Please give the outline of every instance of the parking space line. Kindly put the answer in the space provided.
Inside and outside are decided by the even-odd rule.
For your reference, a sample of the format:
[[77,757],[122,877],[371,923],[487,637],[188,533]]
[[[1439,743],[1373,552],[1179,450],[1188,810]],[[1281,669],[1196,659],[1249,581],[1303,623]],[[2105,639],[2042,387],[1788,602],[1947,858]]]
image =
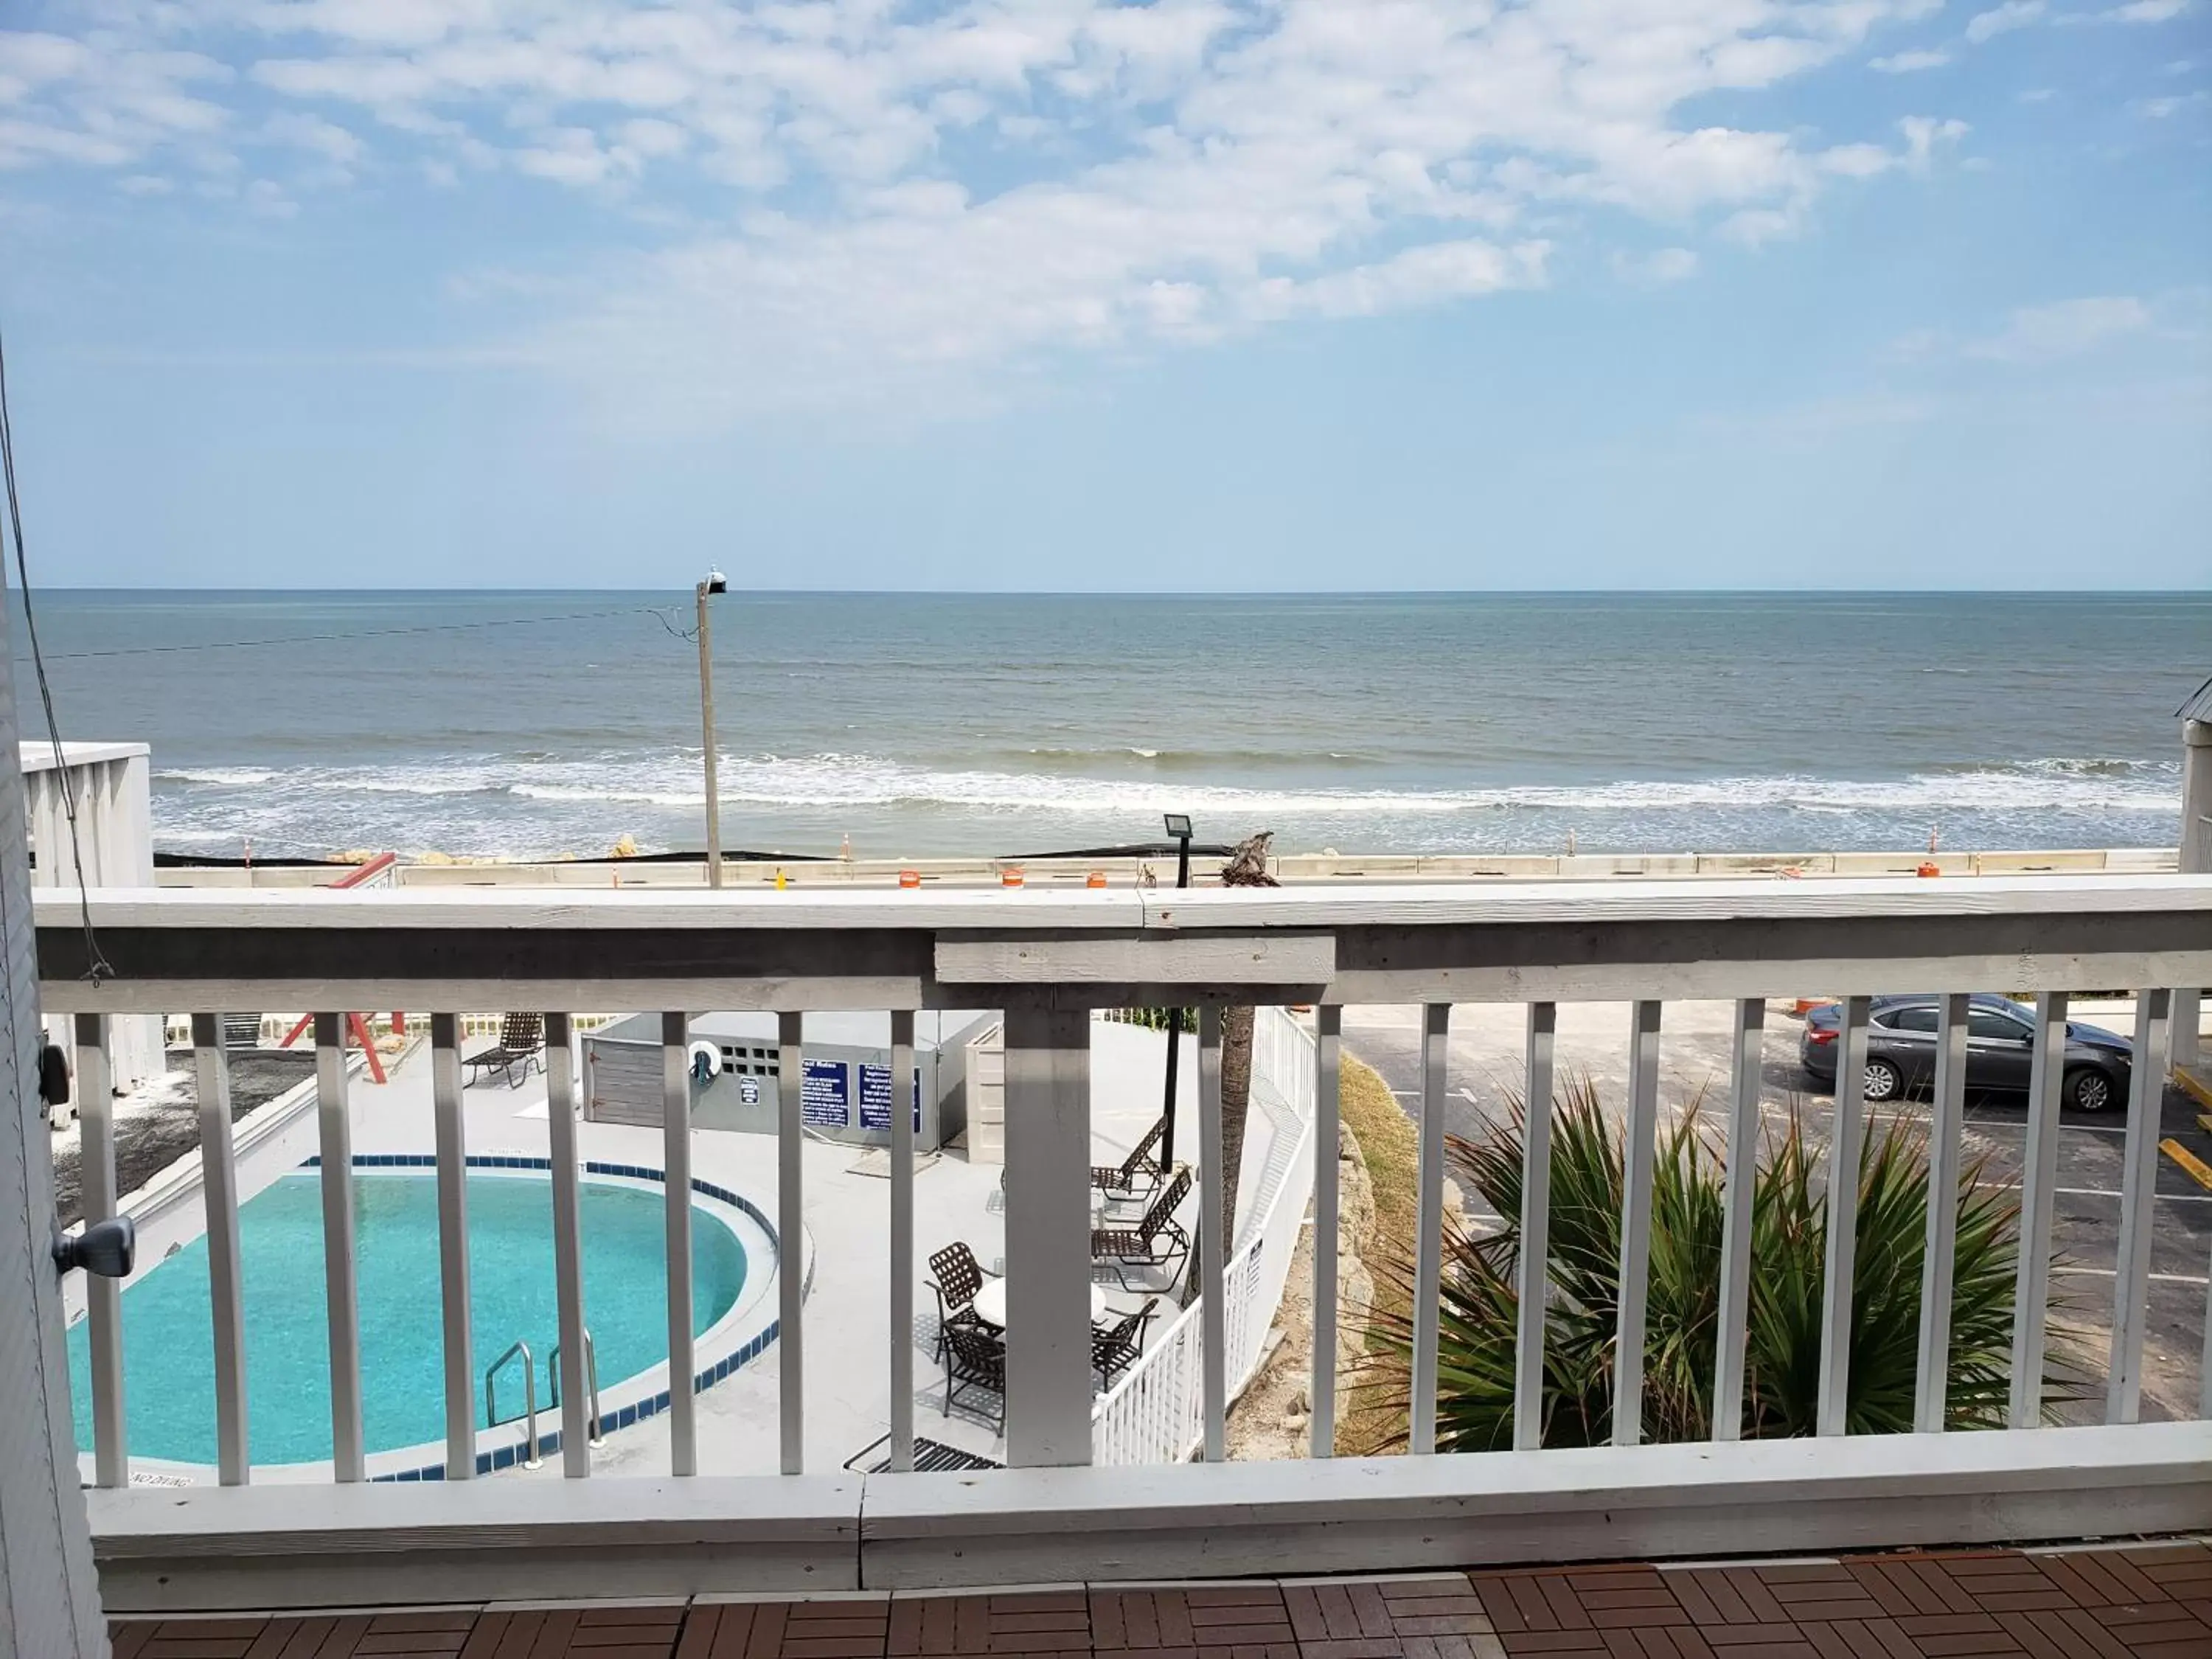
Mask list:
[[2212,1166],[2209,1166],[2175,1139],[2169,1138],[2160,1142],[2160,1150],[2202,1187],[2212,1192]]
[[[2066,1265],[2054,1265],[2051,1270],[2052,1275],[2115,1277],[2116,1269],[2109,1268]],[[2212,1281],[2203,1275],[2193,1275],[2153,1272],[2147,1276],[2150,1281],[2204,1286]]]
[[[2053,1195],[2069,1197],[2093,1197],[2117,1200],[2124,1194],[2116,1189],[2086,1188],[2055,1188]],[[2164,1203],[2185,1202],[2212,1202],[2212,1191],[2203,1194],[2154,1194],[2155,1201]],[[1987,1184],[1999,1190],[2019,1191],[2021,1186],[2016,1180]]]

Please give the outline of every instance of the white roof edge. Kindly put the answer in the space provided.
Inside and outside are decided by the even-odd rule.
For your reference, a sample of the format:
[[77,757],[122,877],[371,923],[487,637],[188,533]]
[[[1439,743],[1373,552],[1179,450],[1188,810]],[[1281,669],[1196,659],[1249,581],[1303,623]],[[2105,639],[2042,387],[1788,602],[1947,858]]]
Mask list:
[[[150,757],[150,745],[143,743],[64,740],[62,745],[64,763],[70,767]],[[25,739],[19,743],[21,769],[25,774],[55,770],[57,766],[52,741]]]

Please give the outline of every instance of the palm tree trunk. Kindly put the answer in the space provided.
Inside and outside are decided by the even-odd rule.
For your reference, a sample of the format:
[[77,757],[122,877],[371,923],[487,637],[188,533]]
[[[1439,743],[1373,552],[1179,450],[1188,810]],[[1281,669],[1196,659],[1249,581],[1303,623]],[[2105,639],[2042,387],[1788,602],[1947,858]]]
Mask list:
[[[1249,1005],[1224,1009],[1221,1037],[1222,1160],[1220,1174],[1222,1207],[1219,1216],[1203,1218],[1201,1224],[1217,1224],[1221,1230],[1224,1257],[1235,1246],[1241,1167],[1249,1106],[1256,1009]],[[1267,866],[1272,834],[1262,831],[1240,843],[1222,871],[1223,884],[1229,887],[1273,886],[1279,884]]]
[[1240,1176],[1250,1097],[1255,1009],[1249,1005],[1228,1007],[1223,1011],[1221,1046],[1222,1140],[1222,1208],[1219,1218],[1225,1254],[1236,1247]]

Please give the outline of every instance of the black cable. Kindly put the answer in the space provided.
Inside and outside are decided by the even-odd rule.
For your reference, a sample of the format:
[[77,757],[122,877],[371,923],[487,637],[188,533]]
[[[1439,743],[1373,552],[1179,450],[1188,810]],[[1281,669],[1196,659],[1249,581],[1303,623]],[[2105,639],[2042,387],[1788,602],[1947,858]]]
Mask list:
[[[498,627],[604,619],[634,615],[651,615],[675,633],[660,609],[647,607],[625,607],[611,610],[539,617],[511,617],[441,624],[425,624],[342,633],[329,633],[249,640],[177,642],[126,647],[112,647],[56,654],[55,660],[77,660],[210,650],[262,648],[308,643],[327,643],[372,638],[463,631]],[[678,631],[678,637],[692,637]]]
[[115,975],[98,944],[91,915],[81,846],[76,803],[69,773],[46,669],[39,641],[27,561],[15,469],[12,449],[12,423],[8,407],[3,339],[0,339],[0,475],[3,475],[7,507],[34,673],[53,755],[75,869],[84,934],[87,966],[83,976],[95,982]]

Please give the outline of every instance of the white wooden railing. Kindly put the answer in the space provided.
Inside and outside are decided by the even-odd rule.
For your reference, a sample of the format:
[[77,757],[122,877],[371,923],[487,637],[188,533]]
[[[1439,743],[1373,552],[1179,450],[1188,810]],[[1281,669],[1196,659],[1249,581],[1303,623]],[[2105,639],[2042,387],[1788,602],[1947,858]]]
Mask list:
[[[2212,1521],[2212,1429],[2136,1423],[2141,1407],[2158,1125],[2173,986],[2212,981],[2212,877],[2143,877],[1403,887],[1342,890],[667,894],[94,892],[89,911],[112,975],[94,981],[75,902],[42,897],[36,910],[42,992],[49,1009],[77,1014],[87,1095],[97,1089],[104,1020],[118,1015],[268,1006],[428,1010],[432,1024],[449,1477],[475,1472],[458,1015],[489,1006],[547,1009],[564,1472],[589,1476],[577,1220],[571,1009],[769,1009],[781,1013],[781,1076],[802,1076],[805,1011],[893,1010],[890,1287],[885,1308],[803,1308],[799,1274],[783,1274],[778,1355],[782,1469],[803,1473],[809,1319],[883,1320],[890,1340],[891,1469],[846,1529],[819,1524],[915,1574],[1075,1570],[1030,1547],[1043,1501],[1067,1529],[1210,1538],[1217,1561],[1407,1564],[1465,1543],[1478,1513],[1502,1552],[1622,1553],[1622,1512],[1668,1516],[1667,1547],[1717,1550],[1850,1537],[2012,1536]],[[1843,996],[1836,1158],[1850,1168],[1867,1121],[1862,1073],[1872,994],[1995,988],[2038,993],[2009,1433],[1942,1436],[1955,1206],[1930,1206],[1917,1389],[1922,1444],[1907,1453],[1860,1437],[1847,1459],[1766,1446],[1649,1449],[1636,1410],[1614,1413],[1614,1449],[1434,1460],[1448,1033],[1455,1004],[1525,1004],[1528,1097],[1550,1098],[1558,1003],[1633,1002],[1617,1389],[1640,1398],[1663,1000],[1735,1000],[1729,1146],[1758,1132],[1759,1039],[1768,997]],[[1008,1462],[1031,1471],[1137,1459],[1222,1458],[1225,1407],[1264,1339],[1297,1231],[1270,1213],[1233,1257],[1218,1229],[1200,1229],[1200,1303],[1094,1418],[1088,1307],[1089,1010],[1134,1006],[1200,1007],[1201,1212],[1220,1212],[1219,1008],[1232,1002],[1315,1005],[1314,1034],[1263,1020],[1256,1070],[1306,1097],[1302,1144],[1322,1150],[1271,1201],[1295,1216],[1310,1178],[1316,1227],[1312,1450],[1325,1457],[1334,1432],[1338,1036],[1346,1005],[1419,1004],[1424,1011],[1410,1461],[1223,1487],[1197,1468],[1139,1488],[993,1483],[898,1485],[914,1443],[912,1019],[918,1008],[998,1006],[1006,1012]],[[2104,1430],[2036,1431],[2045,1337],[2067,991],[2138,985]],[[222,1049],[213,1016],[195,1012],[223,1484],[247,1484],[236,1207]],[[256,1561],[284,1559],[264,1510],[194,1510],[186,1543],[176,1516],[119,1492],[93,1504],[112,1558],[165,1563],[142,1582],[173,1586],[177,1560],[237,1542],[253,1515]],[[337,1480],[363,1476],[347,1182],[325,1181]],[[1856,1183],[1831,1183],[1819,1429],[1840,1435],[1846,1395]],[[1753,1161],[1729,1160],[1716,1379],[1721,1399],[1741,1396]],[[690,1262],[689,1114],[682,1013],[664,1018],[668,1256]],[[117,1299],[90,1300],[98,1482],[126,1485]],[[669,1276],[671,1475],[702,1477],[693,1413],[690,1284],[681,1267]],[[504,1510],[431,1490],[333,1510],[349,1538],[450,1515],[455,1550]],[[1932,1121],[1938,1193],[1958,1156],[1964,1089],[1961,994],[1948,1000]],[[323,1170],[347,1168],[349,1126],[337,1014],[318,1017]],[[502,1548],[572,1521],[653,1513],[643,1495],[568,1512],[554,1482],[500,1525]],[[1516,1439],[1535,1446],[1544,1297],[1522,1297]],[[1543,1260],[1549,1150],[1540,1113],[1528,1140],[1522,1261]],[[786,1090],[776,1175],[781,1214],[801,1213],[799,1091]],[[88,1212],[112,1202],[111,1127],[87,1117]],[[951,1506],[990,1510],[997,1553],[960,1555]],[[676,1551],[732,1537],[705,1496],[690,1502]],[[799,1549],[756,1492],[726,1526]],[[1164,1559],[1128,1545],[1114,1571],[1159,1571]],[[787,1489],[836,1509],[842,1486]],[[1343,1503],[1373,1523],[1347,1543]]]
[[[1267,1177],[1224,1270],[1225,1406],[1252,1382],[1265,1357],[1271,1324],[1281,1303],[1313,1182],[1315,1040],[1285,1009],[1264,1006],[1255,1020],[1250,1110],[1280,1117],[1268,1156]],[[1203,1362],[1204,1322],[1202,1307],[1194,1303],[1182,1309],[1094,1407],[1094,1462],[1104,1465],[1180,1462],[1214,1443],[1207,1437],[1225,1432],[1225,1425],[1210,1421]]]

